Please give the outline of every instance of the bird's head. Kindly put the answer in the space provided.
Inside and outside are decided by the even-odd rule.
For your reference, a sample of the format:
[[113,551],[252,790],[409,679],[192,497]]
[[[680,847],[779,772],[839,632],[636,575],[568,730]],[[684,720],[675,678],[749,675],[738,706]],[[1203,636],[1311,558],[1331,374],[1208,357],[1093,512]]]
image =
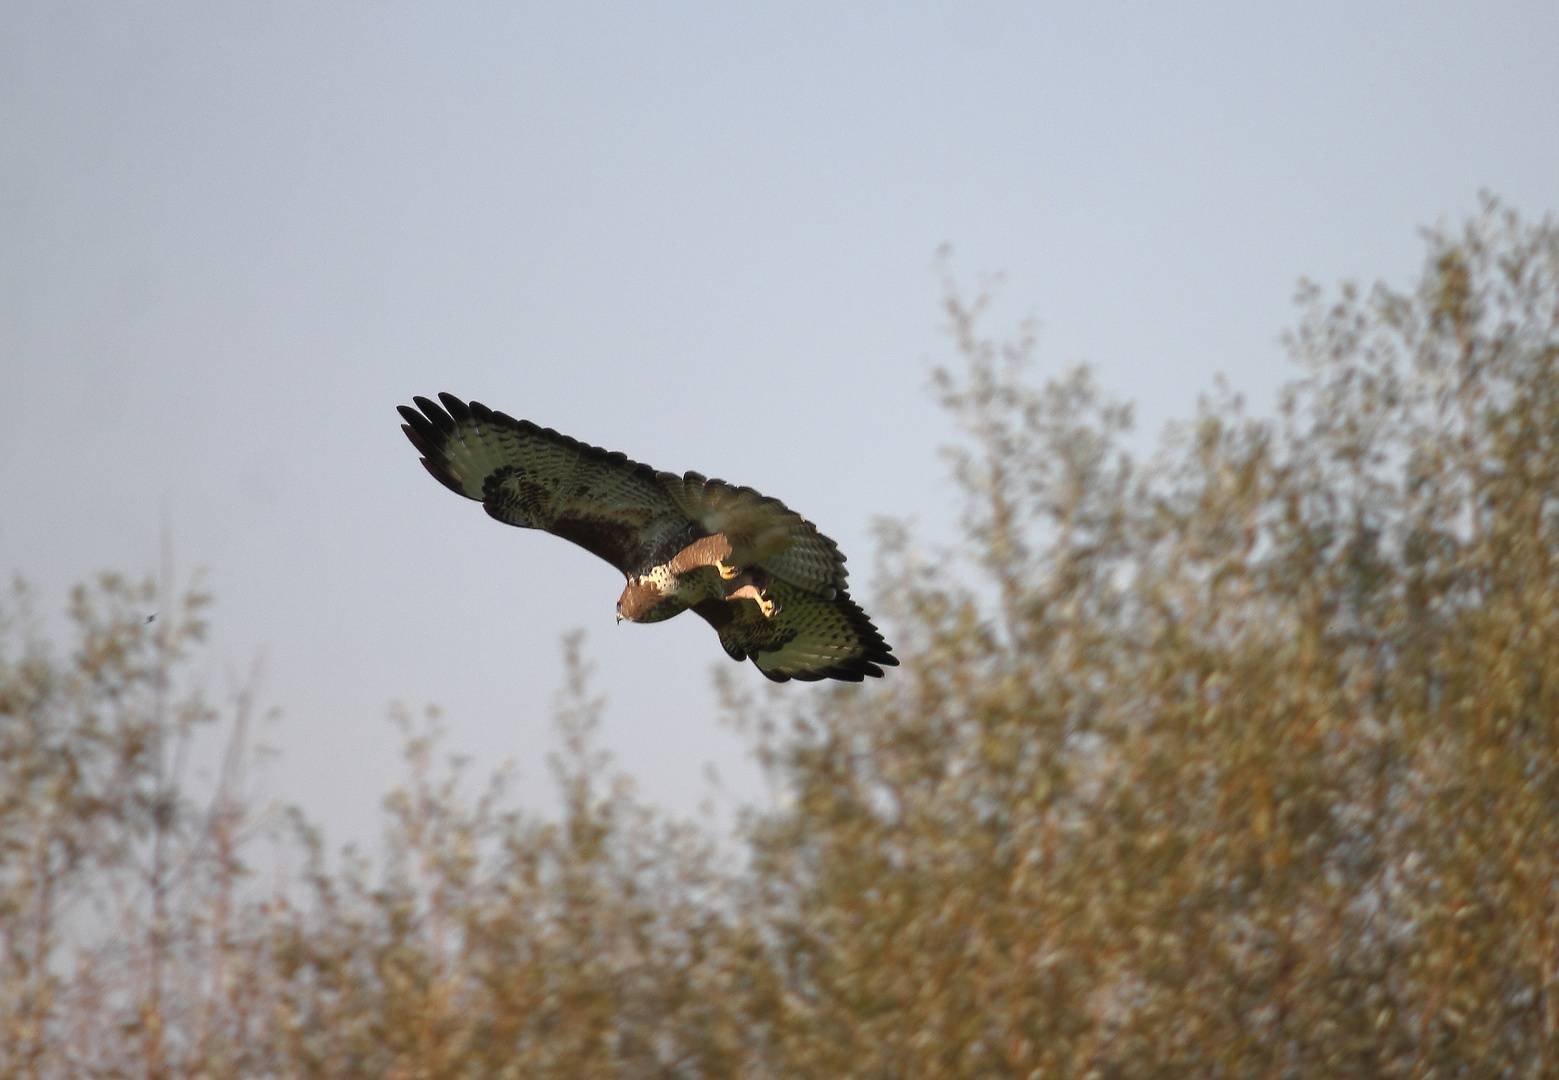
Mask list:
[[616,606],[616,616],[619,623],[624,620],[637,622],[652,607],[659,598],[658,593],[639,577],[630,576]]
[[643,578],[629,578],[617,604],[617,615],[619,622],[625,620],[637,623],[657,622],[673,616],[686,608],[686,604],[672,595],[668,595],[661,590],[654,581]]

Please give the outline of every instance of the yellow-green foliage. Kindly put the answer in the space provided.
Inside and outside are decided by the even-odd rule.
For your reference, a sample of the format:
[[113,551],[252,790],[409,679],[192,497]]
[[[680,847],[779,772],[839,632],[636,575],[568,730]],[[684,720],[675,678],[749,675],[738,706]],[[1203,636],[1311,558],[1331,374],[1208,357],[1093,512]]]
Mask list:
[[1290,348],[1305,370],[1274,418],[1250,418],[1235,400],[1214,401],[1142,464],[1122,449],[1130,411],[1106,401],[1080,369],[1033,387],[1026,339],[1002,346],[980,336],[980,302],[947,301],[961,363],[937,384],[968,436],[951,461],[967,502],[957,550],[930,556],[898,528],[885,528],[878,596],[905,664],[877,686],[747,697],[727,683],[726,703],[771,772],[778,798],[732,842],[658,816],[607,770],[590,737],[598,715],[576,640],[567,646],[557,821],[507,810],[500,780],[475,799],[436,760],[436,727],[404,722],[410,777],[388,800],[389,842],[381,859],[330,858],[307,826],[292,830],[278,884],[248,873],[239,851],[256,827],[236,749],[204,806],[180,787],[180,751],[213,710],[172,690],[200,608],[145,624],[146,592],[113,578],[77,595],[75,652],[53,655],[13,602],[0,667],[0,1069],[3,1076],[744,1077],[748,1078],[1558,1076],[1559,1059],[1559,227],[1524,225],[1492,203],[1460,230],[1435,232],[1415,292],[1304,289]]

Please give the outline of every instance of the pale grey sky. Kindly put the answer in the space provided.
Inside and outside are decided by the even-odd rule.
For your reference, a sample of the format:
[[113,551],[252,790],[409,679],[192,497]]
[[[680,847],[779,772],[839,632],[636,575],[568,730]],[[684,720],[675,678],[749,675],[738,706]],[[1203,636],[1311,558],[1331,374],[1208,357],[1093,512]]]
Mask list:
[[1470,213],[1485,186],[1534,218],[1559,205],[1559,4],[763,4],[64,3],[0,0],[0,559],[57,607],[68,584],[100,568],[151,569],[166,514],[183,564],[206,566],[217,598],[211,688],[265,650],[268,700],[284,708],[274,786],[342,833],[363,832],[396,768],[387,704],[441,702],[455,747],[484,767],[512,756],[529,782],[543,782],[561,633],[584,626],[610,708],[606,739],[652,797],[683,810],[696,803],[711,759],[740,798],[754,783],[735,737],[717,727],[708,671],[724,657],[701,621],[614,627],[617,572],[560,539],[502,528],[428,479],[398,429],[394,405],[445,389],[671,470],[699,469],[779,496],[842,543],[865,593],[875,515],[915,518],[927,535],[946,535],[953,501],[935,448],[951,434],[925,390],[930,362],[946,358],[933,253],[947,241],[963,278],[1003,270],[1001,330],[1029,311],[1042,320],[1041,368],[1088,358],[1109,387],[1139,400],[1144,428],[1187,413],[1218,371],[1261,403],[1289,373],[1277,344],[1297,277],[1409,280],[1420,267],[1419,227]]

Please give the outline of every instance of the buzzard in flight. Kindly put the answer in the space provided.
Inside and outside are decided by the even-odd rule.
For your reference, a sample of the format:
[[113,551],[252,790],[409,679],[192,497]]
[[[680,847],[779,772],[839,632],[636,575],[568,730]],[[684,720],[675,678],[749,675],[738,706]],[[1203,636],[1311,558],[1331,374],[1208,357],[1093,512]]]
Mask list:
[[404,429],[431,475],[456,493],[481,502],[489,515],[505,524],[544,530],[574,542],[616,566],[628,579],[617,606],[618,619],[657,623],[691,608],[714,628],[726,653],[739,662],[748,658],[773,681],[837,679],[858,682],[899,663],[875,626],[846,592],[845,559],[834,542],[778,500],[692,472],[677,477],[472,402],[441,393],[440,403],[414,396],[416,407],[400,406]]

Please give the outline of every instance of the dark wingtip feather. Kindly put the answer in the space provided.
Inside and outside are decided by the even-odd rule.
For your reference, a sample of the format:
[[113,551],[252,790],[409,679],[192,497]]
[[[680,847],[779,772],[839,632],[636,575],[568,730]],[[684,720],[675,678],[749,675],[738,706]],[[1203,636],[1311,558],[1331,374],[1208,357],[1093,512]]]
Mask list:
[[[434,446],[442,441],[442,434],[436,425],[424,414],[405,406],[400,406],[398,410],[406,422],[403,426],[403,430],[409,428],[422,438],[425,445],[417,446],[422,452],[427,453],[425,446]],[[413,440],[415,446],[417,440]]]
[[456,424],[452,417],[447,413],[436,403],[426,397],[414,396],[413,401],[431,423],[439,430],[446,434],[456,431]]
[[465,402],[446,392],[441,392],[438,396],[451,417],[458,423],[468,422],[472,416],[472,412]]
[[403,424],[402,429],[408,439],[419,452],[425,457],[435,456],[431,441],[409,424]]
[[500,414],[496,414],[484,404],[473,400],[469,405],[470,414],[477,422],[491,425]]

